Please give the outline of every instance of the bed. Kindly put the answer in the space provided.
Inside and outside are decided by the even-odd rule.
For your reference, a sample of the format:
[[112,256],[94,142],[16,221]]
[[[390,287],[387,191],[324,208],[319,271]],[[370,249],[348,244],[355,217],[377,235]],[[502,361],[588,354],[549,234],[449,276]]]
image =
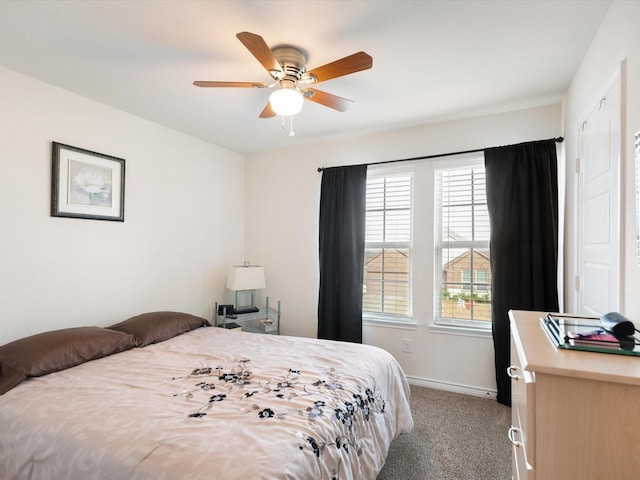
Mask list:
[[0,479],[9,479],[342,479],[375,479],[384,463],[390,443],[401,434],[411,431],[413,423],[409,407],[409,389],[404,372],[388,352],[372,346],[296,337],[264,335],[212,327],[203,318],[172,312],[150,312],[107,328],[83,327],[46,333],[0,347],[0,412]]

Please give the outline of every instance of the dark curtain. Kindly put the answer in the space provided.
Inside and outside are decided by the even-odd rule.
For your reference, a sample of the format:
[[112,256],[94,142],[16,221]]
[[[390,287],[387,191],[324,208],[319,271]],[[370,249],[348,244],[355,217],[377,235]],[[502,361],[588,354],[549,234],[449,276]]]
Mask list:
[[557,273],[558,255],[558,198],[556,146],[554,140],[550,140],[486,149],[485,156],[487,201],[491,227],[490,248],[492,284],[492,319],[497,389],[497,402],[511,406],[511,383],[506,371],[510,363],[510,328],[508,314],[509,309],[549,311],[558,311]]
[[318,338],[362,343],[362,305],[366,202],[366,164],[356,166],[323,169],[321,189],[319,229],[319,243],[320,277],[318,315]]

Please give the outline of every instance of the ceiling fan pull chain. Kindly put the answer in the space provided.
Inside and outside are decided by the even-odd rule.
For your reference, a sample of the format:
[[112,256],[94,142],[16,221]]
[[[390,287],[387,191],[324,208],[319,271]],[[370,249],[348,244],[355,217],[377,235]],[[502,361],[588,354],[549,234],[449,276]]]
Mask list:
[[293,130],[293,116],[290,116],[290,130],[288,134],[290,137],[295,135],[294,131]]
[[[290,121],[290,125],[289,129],[288,136],[293,136],[296,134],[293,130],[293,115],[289,116],[288,117]],[[287,117],[283,116],[281,116],[281,127],[283,131],[285,130],[286,126],[285,122]]]

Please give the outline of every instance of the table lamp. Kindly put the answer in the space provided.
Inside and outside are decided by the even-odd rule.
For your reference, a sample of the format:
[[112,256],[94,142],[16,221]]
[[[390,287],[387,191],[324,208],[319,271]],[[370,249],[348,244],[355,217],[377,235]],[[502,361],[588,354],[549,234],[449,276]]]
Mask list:
[[227,279],[226,287],[231,290],[235,290],[235,306],[234,313],[239,314],[257,312],[260,310],[255,305],[255,290],[265,288],[266,286],[264,270],[263,266],[251,265],[245,261],[244,264],[239,266],[237,265],[230,268]]

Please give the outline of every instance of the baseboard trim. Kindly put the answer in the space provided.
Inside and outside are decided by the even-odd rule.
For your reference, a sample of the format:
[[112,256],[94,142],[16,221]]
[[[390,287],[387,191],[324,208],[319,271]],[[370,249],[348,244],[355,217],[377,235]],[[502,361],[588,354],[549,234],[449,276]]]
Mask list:
[[479,397],[496,399],[497,395],[497,391],[478,388],[479,387],[473,387],[445,382],[431,380],[415,377],[407,376],[409,384],[423,387],[430,388],[464,394]]

